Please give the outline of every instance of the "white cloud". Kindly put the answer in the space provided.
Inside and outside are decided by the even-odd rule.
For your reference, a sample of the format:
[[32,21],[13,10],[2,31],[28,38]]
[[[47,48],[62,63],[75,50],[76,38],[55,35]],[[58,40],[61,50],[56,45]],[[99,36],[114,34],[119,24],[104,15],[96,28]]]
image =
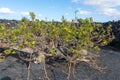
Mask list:
[[113,7],[120,6],[120,0],[85,0],[84,3],[84,4],[96,6],[101,7]]
[[41,17],[44,15],[40,14],[37,16]]
[[63,14],[66,16],[67,16],[70,14],[68,13]]
[[83,10],[81,10],[77,13],[81,15],[86,15],[91,14],[91,12]]
[[3,8],[5,7],[1,8],[0,9],[0,13],[3,14],[11,14],[16,13],[8,8]]
[[86,10],[83,10],[79,8],[77,10],[77,14],[82,15],[87,15],[91,14],[91,12]]
[[116,8],[120,6],[120,0],[86,0],[83,2],[85,5],[89,5],[95,7],[97,12],[99,12],[99,14],[101,14],[115,18],[118,18],[116,17],[120,18],[119,15],[120,17],[120,11]]
[[81,1],[79,0],[70,0],[75,3],[79,3]]
[[115,17],[120,16],[120,11],[114,8],[101,8],[99,11],[100,13],[111,17]]
[[21,12],[20,14],[24,16],[29,16],[29,12]]

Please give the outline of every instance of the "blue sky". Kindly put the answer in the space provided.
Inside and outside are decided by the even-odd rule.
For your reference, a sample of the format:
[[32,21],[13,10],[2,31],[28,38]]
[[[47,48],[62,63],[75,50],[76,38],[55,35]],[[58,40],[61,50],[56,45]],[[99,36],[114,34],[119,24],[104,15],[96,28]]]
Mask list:
[[78,12],[76,14],[78,18],[94,17],[93,18],[94,21],[103,22],[115,20],[119,20],[120,18],[120,0],[33,0],[35,1],[31,0],[0,0],[0,18],[3,19],[16,19],[18,20],[22,18],[22,17],[26,17],[29,18],[29,12],[33,12],[35,13],[37,18],[41,20],[42,19],[44,19],[45,20],[47,16],[47,20],[49,21],[53,19],[57,21],[60,21],[62,16],[64,16],[67,20],[71,21],[75,16],[75,11],[78,10]]

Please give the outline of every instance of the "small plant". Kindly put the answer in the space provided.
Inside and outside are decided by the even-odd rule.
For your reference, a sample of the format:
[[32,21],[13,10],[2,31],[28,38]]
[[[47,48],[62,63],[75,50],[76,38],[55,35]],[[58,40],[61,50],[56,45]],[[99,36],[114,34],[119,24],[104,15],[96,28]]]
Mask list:
[[57,52],[53,49],[49,49],[49,53],[53,55]]

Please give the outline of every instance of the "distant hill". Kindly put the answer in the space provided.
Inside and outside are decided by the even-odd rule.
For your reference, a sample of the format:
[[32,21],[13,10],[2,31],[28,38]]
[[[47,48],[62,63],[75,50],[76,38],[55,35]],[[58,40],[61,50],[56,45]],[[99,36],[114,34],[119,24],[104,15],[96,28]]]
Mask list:
[[0,24],[5,24],[6,26],[13,27],[17,26],[19,22],[18,20],[10,20],[4,19],[0,19]]

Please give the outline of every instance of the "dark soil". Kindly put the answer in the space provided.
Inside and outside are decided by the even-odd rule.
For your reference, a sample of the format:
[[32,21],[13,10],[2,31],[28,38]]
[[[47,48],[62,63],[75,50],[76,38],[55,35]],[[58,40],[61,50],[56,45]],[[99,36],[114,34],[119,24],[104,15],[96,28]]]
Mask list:
[[[114,51],[110,49],[103,49],[98,53],[93,51],[89,52],[89,56],[85,57],[88,59],[90,59],[90,61],[88,62],[80,62],[76,63],[75,68],[73,68],[73,63],[72,66],[70,80],[120,80],[120,52]],[[27,80],[27,66],[25,62],[16,58],[12,56],[8,56],[4,61],[0,63],[0,80]],[[66,79],[67,75],[69,66],[68,66],[69,64],[65,62],[60,62],[54,61],[54,62],[47,64],[47,69],[48,75],[51,80],[68,80]],[[43,67],[43,63],[37,64],[31,63],[31,72],[30,79],[33,80],[47,80],[45,76]]]

